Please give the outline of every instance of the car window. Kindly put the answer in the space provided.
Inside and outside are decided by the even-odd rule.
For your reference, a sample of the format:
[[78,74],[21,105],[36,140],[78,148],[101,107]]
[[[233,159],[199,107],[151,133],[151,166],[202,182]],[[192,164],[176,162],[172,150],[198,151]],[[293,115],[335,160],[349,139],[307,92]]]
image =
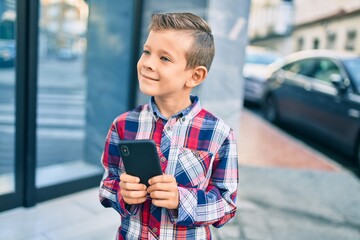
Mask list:
[[284,66],[283,69],[283,70],[287,71],[301,75],[308,77],[314,77],[314,75],[316,68],[316,60],[314,59],[307,59],[305,60],[301,60]]
[[360,92],[360,70],[359,72],[360,66],[360,57],[356,57],[358,58],[354,58],[346,59],[343,61],[348,72],[352,80],[353,84],[355,84],[355,85],[359,92]]
[[314,75],[314,78],[329,83],[331,83],[330,76],[333,74],[341,74],[340,70],[336,64],[333,61],[325,59],[319,59],[317,65]]

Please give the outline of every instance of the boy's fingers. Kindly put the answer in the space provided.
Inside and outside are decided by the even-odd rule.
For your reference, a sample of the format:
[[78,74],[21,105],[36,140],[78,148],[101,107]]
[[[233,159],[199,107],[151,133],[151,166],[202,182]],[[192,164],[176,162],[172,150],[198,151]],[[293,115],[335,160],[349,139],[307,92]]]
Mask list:
[[159,191],[155,191],[150,193],[150,196],[152,199],[165,200],[171,199],[176,197],[177,196],[175,192],[169,192]]
[[142,203],[146,201],[146,197],[142,198],[135,199],[133,204],[138,204]]
[[121,190],[121,195],[126,198],[131,198],[133,199],[146,197],[147,193],[146,191],[133,191]]
[[146,197],[142,198],[134,198],[136,199],[128,198],[124,198],[125,202],[129,204],[140,204],[146,201]]
[[162,175],[156,176],[150,179],[149,178],[149,183],[150,185],[158,183],[163,182],[167,183],[176,182],[176,180],[174,176],[166,174]]
[[120,188],[123,189],[129,190],[144,191],[146,190],[146,186],[143,184],[136,183],[124,182],[121,181],[120,184]]
[[120,180],[121,181],[133,183],[139,183],[140,181],[141,180],[137,177],[123,173],[122,175],[121,173]]
[[157,183],[152,185],[151,185],[145,190],[149,193],[156,192],[154,191],[169,192],[178,192],[178,188],[176,184],[170,183]]
[[178,207],[178,203],[175,203],[174,201],[159,199],[152,199],[152,204],[158,207],[163,207],[169,209],[177,209]]

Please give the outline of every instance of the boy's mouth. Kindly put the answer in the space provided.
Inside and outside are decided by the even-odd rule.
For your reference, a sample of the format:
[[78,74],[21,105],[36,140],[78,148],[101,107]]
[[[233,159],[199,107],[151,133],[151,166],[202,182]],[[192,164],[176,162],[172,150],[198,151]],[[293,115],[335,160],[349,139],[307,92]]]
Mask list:
[[140,73],[143,78],[147,80],[156,81],[160,81],[158,79],[150,77],[141,73]]

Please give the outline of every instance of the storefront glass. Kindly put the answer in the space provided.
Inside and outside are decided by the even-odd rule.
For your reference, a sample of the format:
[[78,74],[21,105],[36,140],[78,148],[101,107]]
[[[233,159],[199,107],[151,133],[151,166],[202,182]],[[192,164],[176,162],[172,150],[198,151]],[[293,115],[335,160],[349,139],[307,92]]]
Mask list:
[[42,0],[40,8],[38,58],[38,82],[37,105],[37,154],[36,187],[40,188],[100,174],[102,170],[98,156],[96,162],[90,162],[86,157],[86,108],[92,107],[87,101],[87,78],[85,74],[87,45],[87,32],[89,8],[84,0],[63,1],[47,0]]
[[15,109],[15,77],[16,43],[15,34],[16,12],[15,0],[13,1],[0,0],[0,195],[15,192]]

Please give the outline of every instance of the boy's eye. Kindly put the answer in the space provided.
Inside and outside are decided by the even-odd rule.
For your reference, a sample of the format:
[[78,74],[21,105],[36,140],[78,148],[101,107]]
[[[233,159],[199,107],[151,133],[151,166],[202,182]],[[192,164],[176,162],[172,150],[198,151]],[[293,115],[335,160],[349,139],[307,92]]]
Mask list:
[[143,50],[143,54],[148,55],[151,53],[147,50]]
[[166,57],[162,56],[160,59],[163,61],[168,62],[170,62],[170,59]]

